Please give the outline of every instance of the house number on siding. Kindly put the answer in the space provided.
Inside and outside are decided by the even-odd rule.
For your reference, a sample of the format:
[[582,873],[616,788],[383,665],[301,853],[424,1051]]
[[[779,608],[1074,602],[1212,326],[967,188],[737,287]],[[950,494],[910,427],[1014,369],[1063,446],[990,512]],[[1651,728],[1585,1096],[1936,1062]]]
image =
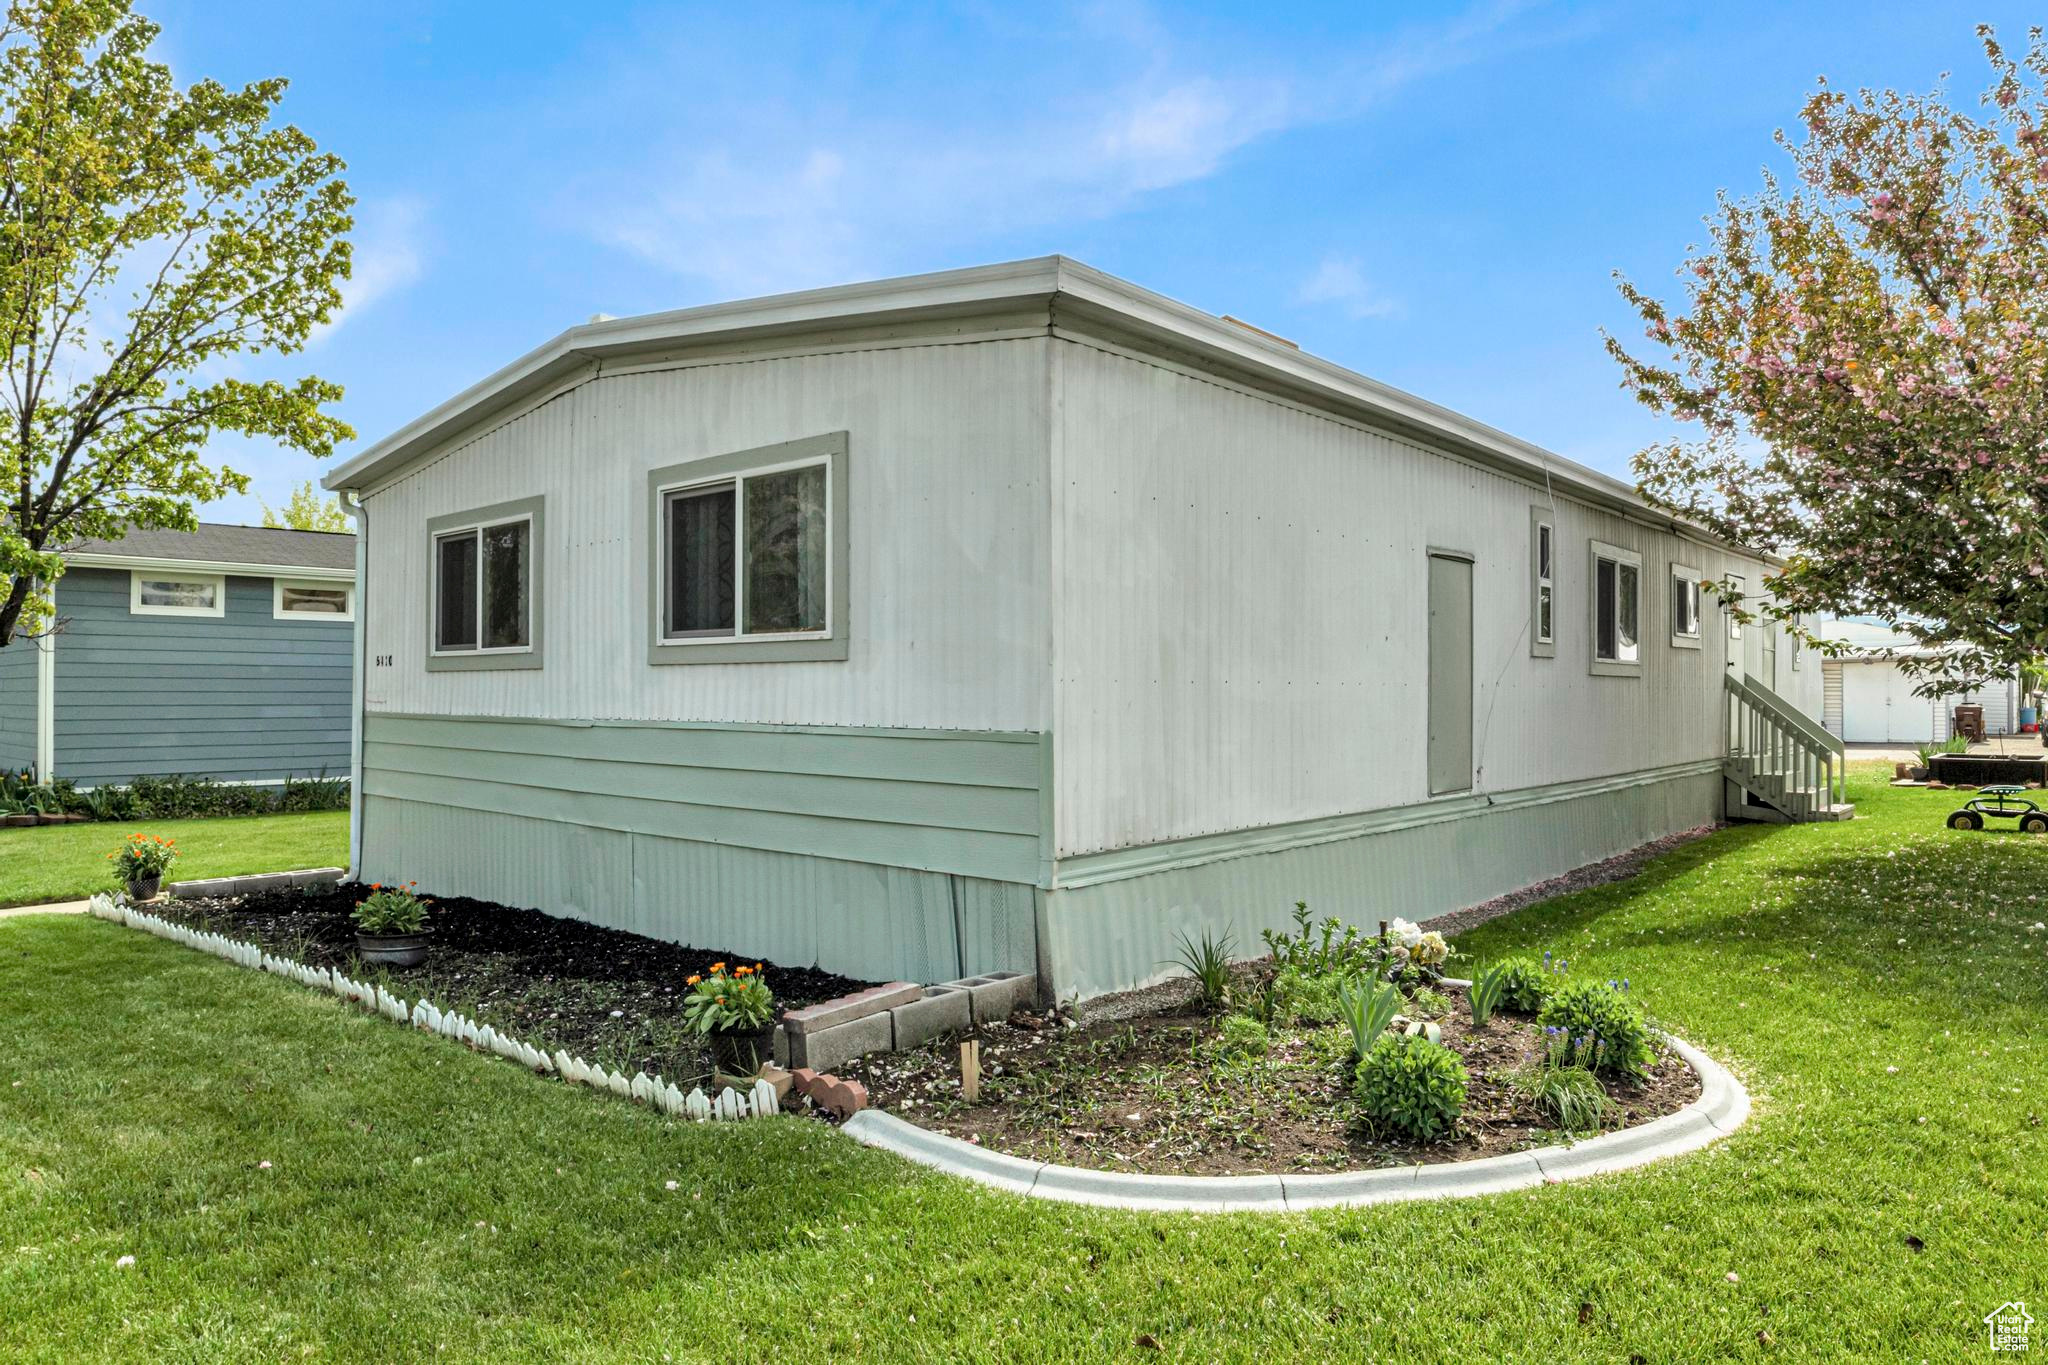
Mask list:
[[395,656],[386,654],[375,656],[374,666],[381,668],[393,666]]

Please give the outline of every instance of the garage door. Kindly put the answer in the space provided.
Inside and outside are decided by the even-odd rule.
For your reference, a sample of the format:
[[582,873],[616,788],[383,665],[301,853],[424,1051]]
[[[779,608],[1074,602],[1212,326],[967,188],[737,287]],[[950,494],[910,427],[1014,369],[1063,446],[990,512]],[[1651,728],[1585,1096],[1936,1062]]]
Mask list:
[[1925,743],[1934,740],[1933,708],[1929,700],[1913,695],[1914,680],[1892,662],[1844,662],[1842,669],[1843,740],[1853,743]]

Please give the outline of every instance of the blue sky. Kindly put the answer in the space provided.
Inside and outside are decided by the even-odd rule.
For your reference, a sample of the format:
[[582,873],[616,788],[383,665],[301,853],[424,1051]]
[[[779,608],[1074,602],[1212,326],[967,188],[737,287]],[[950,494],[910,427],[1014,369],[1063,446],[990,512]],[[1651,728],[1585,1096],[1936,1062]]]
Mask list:
[[[2017,47],[2032,14],[2007,4],[1621,4],[734,6],[140,0],[165,31],[158,50],[183,79],[291,77],[285,114],[347,160],[358,197],[357,273],[343,319],[279,374],[312,370],[347,387],[342,413],[368,442],[591,313],[630,314],[784,290],[1061,251],[1211,312],[1232,312],[1340,362],[1618,475],[1661,427],[1618,389],[1598,328],[1632,332],[1610,278],[1617,269],[1662,290],[1719,189],[1752,190],[1817,74],[1838,85],[1931,86],[1945,70],[1973,101],[1983,74],[1972,26],[1993,21]],[[254,493],[203,510],[208,519],[249,520],[319,465],[239,440],[218,453],[255,479]]]

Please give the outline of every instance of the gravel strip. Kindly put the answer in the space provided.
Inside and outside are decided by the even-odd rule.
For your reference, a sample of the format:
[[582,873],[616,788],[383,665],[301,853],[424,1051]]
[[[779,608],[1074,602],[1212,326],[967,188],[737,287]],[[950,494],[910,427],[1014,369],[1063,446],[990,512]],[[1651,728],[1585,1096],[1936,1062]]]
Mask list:
[[1620,854],[1474,906],[1422,921],[1420,927],[1452,936],[1541,901],[1574,892],[1627,879],[1637,874],[1646,862],[1666,852],[1709,835],[1722,826],[1707,824],[1657,839]]

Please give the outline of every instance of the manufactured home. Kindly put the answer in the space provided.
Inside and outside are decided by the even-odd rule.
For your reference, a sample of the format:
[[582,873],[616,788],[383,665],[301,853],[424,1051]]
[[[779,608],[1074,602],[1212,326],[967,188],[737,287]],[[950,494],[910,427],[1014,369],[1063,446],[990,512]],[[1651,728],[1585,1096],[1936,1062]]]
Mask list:
[[576,326],[344,463],[325,482],[355,496],[365,542],[356,871],[779,960],[923,982],[1000,969],[1035,971],[1050,994],[1087,997],[1162,978],[1179,932],[1226,931],[1244,954],[1299,901],[1362,923],[1448,912],[1731,813],[1779,820],[1839,816],[1837,743],[1819,727],[1820,667],[1730,616],[1699,585],[1732,576],[1760,591],[1768,563],[1649,507],[1629,486],[1244,327],[1055,256]]
[[196,531],[134,530],[119,540],[87,541],[65,551],[66,571],[53,592],[59,629],[0,649],[0,766],[70,780],[81,788],[126,784],[139,777],[181,774],[237,783],[279,784],[287,777],[340,776],[350,771],[355,542],[351,535],[202,523]]

